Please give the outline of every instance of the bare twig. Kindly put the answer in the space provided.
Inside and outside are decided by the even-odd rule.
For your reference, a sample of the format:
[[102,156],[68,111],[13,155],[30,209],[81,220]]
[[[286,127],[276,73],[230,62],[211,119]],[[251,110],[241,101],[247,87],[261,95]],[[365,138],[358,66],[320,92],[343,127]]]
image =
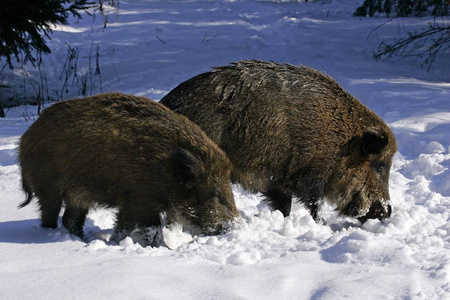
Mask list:
[[201,43],[204,44],[205,44],[211,41],[217,37],[218,35],[219,37],[219,32],[216,31],[211,33],[212,32],[205,31],[204,37]]
[[431,68],[438,54],[442,54],[450,49],[450,25],[438,24],[440,23],[430,23],[428,29],[419,32],[409,33],[407,38],[398,39],[391,43],[383,42],[380,43],[377,53],[373,54],[375,59],[390,58],[395,55],[401,57],[416,57],[420,58],[427,56],[424,63],[428,65],[428,71]]
[[166,42],[159,37],[157,36],[155,36],[161,43],[166,44]]

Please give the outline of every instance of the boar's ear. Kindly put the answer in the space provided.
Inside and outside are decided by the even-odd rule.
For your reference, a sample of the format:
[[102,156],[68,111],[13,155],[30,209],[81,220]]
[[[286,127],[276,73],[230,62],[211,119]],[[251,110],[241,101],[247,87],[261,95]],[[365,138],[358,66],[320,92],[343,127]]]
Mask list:
[[172,160],[174,169],[174,173],[179,181],[185,184],[191,184],[196,181],[197,177],[198,160],[190,151],[183,148],[178,148],[172,156]]
[[362,140],[362,151],[363,155],[378,154],[388,145],[389,141],[388,135],[380,128],[366,128],[363,133]]

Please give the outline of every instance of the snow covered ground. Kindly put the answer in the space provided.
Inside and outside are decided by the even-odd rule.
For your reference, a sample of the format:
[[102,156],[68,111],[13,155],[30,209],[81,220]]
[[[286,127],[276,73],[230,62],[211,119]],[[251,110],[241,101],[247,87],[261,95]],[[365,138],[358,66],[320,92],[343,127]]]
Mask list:
[[[373,28],[385,22],[384,18],[352,18],[352,12],[363,0],[338,0],[301,3],[277,3],[269,1],[164,1],[120,1],[120,14],[104,29],[100,16],[94,21],[87,16],[79,22],[56,28],[49,44],[53,52],[43,62],[49,95],[79,96],[84,76],[87,94],[111,91],[119,91],[147,96],[158,100],[179,83],[212,67],[243,59],[260,59],[307,65],[333,76],[342,86],[381,116],[394,129],[399,146],[391,173],[390,190],[394,208],[392,217],[384,222],[370,220],[361,226],[357,220],[337,217],[331,206],[325,208],[328,225],[316,224],[302,206],[296,204],[290,217],[285,218],[277,211],[271,212],[261,200],[261,195],[249,193],[233,185],[234,195],[244,223],[227,234],[213,237],[194,237],[183,235],[178,229],[166,230],[164,235],[175,249],[143,247],[127,238],[118,245],[108,244],[113,224],[113,212],[106,210],[91,211],[84,227],[90,242],[84,243],[63,229],[51,230],[39,228],[39,213],[34,204],[18,210],[16,206],[25,199],[20,187],[20,174],[16,161],[16,142],[36,117],[36,106],[13,107],[0,122],[0,299],[117,299],[375,299],[450,299],[450,55],[440,56],[429,72],[416,60],[373,61],[372,56],[379,40],[395,37],[426,25],[430,18],[393,20],[373,33]],[[39,86],[39,74],[29,66],[27,74],[19,69],[3,75],[3,83],[16,82],[14,93],[23,93],[24,86]],[[78,52],[77,78],[70,77],[65,86],[64,68],[68,45]],[[99,51],[99,74],[95,74],[97,44]]]

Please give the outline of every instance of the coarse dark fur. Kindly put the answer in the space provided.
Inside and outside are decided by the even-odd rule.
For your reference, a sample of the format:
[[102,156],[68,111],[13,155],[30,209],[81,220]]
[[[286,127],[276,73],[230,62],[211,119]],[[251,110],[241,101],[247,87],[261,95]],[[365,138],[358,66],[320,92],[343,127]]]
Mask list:
[[46,109],[39,118],[20,139],[19,152],[19,161],[22,172],[23,188],[28,198],[20,207],[29,204],[34,194],[38,199],[43,227],[56,228],[59,213],[64,203],[65,209],[62,221],[70,233],[83,237],[83,225],[89,209],[95,205],[119,208],[113,238],[119,240],[129,234],[137,227],[143,228],[160,225],[160,213],[166,212],[169,222],[178,222],[188,227],[199,229],[202,233],[218,233],[226,223],[239,216],[231,190],[229,176],[231,165],[225,154],[205,134],[201,129],[186,118],[171,111],[162,105],[149,99],[117,93],[111,93],[57,103]]
[[342,88],[332,78],[305,66],[297,67],[293,65],[259,61],[240,61],[199,75],[180,84],[160,101],[176,112],[183,114],[196,123],[225,151],[233,165],[232,178],[249,190],[263,192],[274,209],[278,209],[286,216],[290,214],[292,197],[296,197],[309,208],[313,217],[317,220],[319,207],[323,198],[335,204],[341,214],[356,217],[363,221],[369,218],[383,219],[390,216],[388,181],[392,158],[397,149],[395,138],[391,130],[379,117]]

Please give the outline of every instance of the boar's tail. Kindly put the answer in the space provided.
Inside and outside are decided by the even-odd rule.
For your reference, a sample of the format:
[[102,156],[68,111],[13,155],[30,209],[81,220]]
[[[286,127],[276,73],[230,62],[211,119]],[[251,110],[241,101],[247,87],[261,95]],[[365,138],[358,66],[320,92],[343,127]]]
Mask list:
[[33,193],[23,178],[22,179],[22,186],[27,198],[26,199],[25,201],[18,206],[19,209],[24,207],[30,203],[33,197]]

